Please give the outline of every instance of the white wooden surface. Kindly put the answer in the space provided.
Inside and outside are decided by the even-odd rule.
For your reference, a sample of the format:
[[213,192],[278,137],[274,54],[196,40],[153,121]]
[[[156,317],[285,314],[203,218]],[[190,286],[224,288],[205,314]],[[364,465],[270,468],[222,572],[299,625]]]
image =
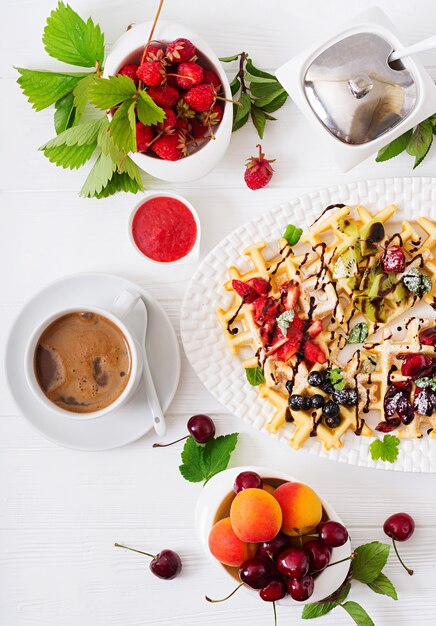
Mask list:
[[[152,434],[128,447],[105,453],[80,453],[56,447],[31,430],[14,406],[2,378],[0,388],[0,623],[5,626],[173,626],[271,625],[272,608],[241,593],[226,604],[209,606],[203,599],[205,592],[217,597],[228,591],[227,579],[208,563],[193,534],[193,509],[201,486],[184,483],[177,470],[181,445],[165,450],[152,450]],[[53,134],[51,110],[35,114],[18,89],[13,65],[41,68],[54,67],[56,62],[45,57],[40,38],[46,17],[56,0],[3,0],[0,28],[1,126],[1,172],[0,253],[2,292],[0,303],[2,348],[8,328],[25,300],[48,281],[72,272],[92,270],[114,272],[139,282],[159,298],[178,329],[179,306],[191,270],[150,269],[131,248],[126,235],[126,220],[135,198],[131,194],[98,201],[80,199],[77,194],[85,175],[84,169],[73,173],[54,168],[36,149]],[[203,388],[184,359],[180,387],[168,415],[169,438],[183,435],[187,417],[196,412],[207,412],[215,417],[219,433],[241,430],[240,443],[232,464],[260,463],[288,471],[312,485],[332,503],[346,521],[355,544],[382,538],[381,524],[388,514],[405,509],[416,518],[417,532],[401,552],[417,573],[410,579],[392,557],[387,571],[401,595],[398,603],[356,585],[352,597],[364,605],[378,626],[435,624],[436,493],[434,476],[381,473],[322,461],[291,450],[257,433],[227,413]],[[222,163],[202,181],[176,187],[198,208],[203,228],[203,255],[229,231],[275,203],[308,190],[344,181],[375,177],[411,175],[411,162],[405,156],[380,166],[369,160],[347,175],[340,174],[293,104],[287,104],[267,129],[263,144],[268,155],[277,159],[275,177],[267,189],[254,193],[243,187],[243,160],[255,150],[256,136],[250,125],[236,134]],[[273,70],[329,24],[349,17],[372,4],[371,0],[350,1],[221,0],[217,3],[167,0],[162,17],[186,23],[205,37],[220,56],[247,50],[261,67]],[[71,3],[84,16],[90,15],[103,26],[108,48],[128,23],[151,18],[156,2],[132,0],[76,0]],[[434,34],[436,4],[431,0],[384,0],[381,4],[409,43]],[[115,540],[153,551],[169,546],[180,552],[184,566],[182,577],[169,583],[150,576],[147,559],[112,548]],[[300,609],[279,609],[279,624],[299,623]],[[349,617],[337,610],[321,622],[328,626],[350,624]],[[418,169],[421,175],[435,175],[436,152]],[[422,56],[436,78],[435,52]],[[165,189],[166,185],[150,179],[150,188]]]

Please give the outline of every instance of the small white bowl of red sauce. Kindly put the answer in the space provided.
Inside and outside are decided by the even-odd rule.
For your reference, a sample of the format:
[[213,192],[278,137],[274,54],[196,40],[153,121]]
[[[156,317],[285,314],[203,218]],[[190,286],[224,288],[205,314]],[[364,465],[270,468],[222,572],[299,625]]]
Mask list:
[[161,264],[187,263],[195,261],[199,258],[201,232],[199,219],[196,211],[192,204],[180,195],[170,192],[151,192],[144,195],[141,200],[134,208],[130,217],[128,228],[129,237],[134,247],[141,256],[151,262]]

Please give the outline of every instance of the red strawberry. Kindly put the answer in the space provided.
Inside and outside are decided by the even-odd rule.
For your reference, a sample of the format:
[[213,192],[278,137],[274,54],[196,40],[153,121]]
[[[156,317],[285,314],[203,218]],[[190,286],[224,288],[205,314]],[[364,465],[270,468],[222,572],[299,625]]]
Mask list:
[[250,303],[255,301],[259,296],[257,292],[248,284],[236,279],[232,280],[232,286],[236,293],[245,301],[243,302]]
[[175,126],[177,120],[176,115],[172,109],[168,108],[164,108],[165,116],[163,122],[158,123],[157,126],[158,130],[163,132],[172,130]]
[[283,345],[278,349],[276,355],[279,360],[283,362],[286,362],[293,356],[298,352],[300,346],[300,342],[294,339],[293,340],[289,340]]
[[194,111],[201,112],[210,110],[215,101],[215,91],[211,85],[201,84],[189,90],[184,96],[184,100]]
[[191,122],[191,133],[194,138],[200,138],[204,136],[208,131],[208,127],[204,125],[201,121],[196,118],[193,118]]
[[158,86],[165,82],[166,78],[166,73],[160,62],[156,61],[146,61],[142,64],[141,64],[137,71],[137,75],[140,80],[146,85],[152,87]]
[[201,119],[205,125],[213,126],[217,124],[222,120],[223,114],[223,107],[219,103],[215,103],[210,110],[205,112],[201,114]]
[[299,299],[301,290],[298,282],[294,280],[291,280],[287,282],[282,284],[280,288],[281,299],[282,303],[286,310],[294,309]]
[[166,108],[170,108],[174,107],[177,103],[180,97],[179,91],[175,88],[171,86],[167,85],[162,85],[160,86],[152,87],[148,90],[148,94],[158,106]]
[[185,90],[188,90],[202,83],[203,77],[203,68],[198,64],[194,62],[183,62],[178,65],[177,70],[177,83],[179,87]]
[[275,324],[278,311],[279,302],[270,297],[260,296],[253,303],[253,314],[255,322],[259,325],[268,324],[267,332],[269,332]]
[[263,157],[265,157],[260,144],[256,144],[259,149],[259,157],[252,157],[247,160],[246,170],[244,175],[244,179],[248,187],[252,190],[257,190],[267,185],[270,181],[274,171],[270,164],[275,160],[268,160]]
[[188,120],[183,118],[177,117],[175,126],[177,129],[184,130],[189,130],[189,124]]
[[402,247],[397,245],[391,245],[386,248],[381,260],[382,266],[384,271],[389,272],[404,272],[405,268],[405,255],[404,251]]
[[307,340],[304,345],[304,357],[309,366],[310,366],[316,363],[324,364],[327,360],[323,350],[317,343],[310,340]]
[[295,334],[299,335],[301,339],[303,336],[303,331],[305,324],[303,320],[298,317],[299,316],[295,314],[293,319],[289,324],[288,330],[287,333],[288,337],[290,337]]
[[152,145],[152,149],[155,154],[164,160],[175,161],[185,156],[185,145],[184,138],[177,134],[173,134],[169,135],[164,135],[158,138]]
[[317,321],[313,321],[308,329],[308,333],[309,337],[313,338],[317,336],[318,334],[322,332],[323,328],[322,321],[320,320],[315,320]]
[[119,70],[118,75],[125,75],[132,79],[134,82],[137,87],[139,83],[139,79],[137,75],[137,71],[140,65],[136,64],[128,64]]
[[154,134],[151,126],[147,126],[140,122],[137,122],[136,127],[136,136],[137,152],[143,152],[147,150],[150,144],[154,137]]
[[183,38],[179,38],[167,44],[166,51],[166,57],[172,62],[180,62],[187,61],[193,57],[196,53],[196,48],[192,42],[187,39]]
[[222,87],[221,82],[219,78],[213,71],[206,69],[204,69],[203,74],[203,83],[207,84],[211,84],[214,89],[216,93],[219,93]]
[[160,44],[153,44],[153,42],[148,46],[144,59],[144,61],[163,61],[164,57],[164,50],[158,45]]
[[271,288],[271,284],[266,280],[261,278],[253,278],[248,281],[248,284],[254,288],[260,296],[261,295],[266,295],[270,292]]

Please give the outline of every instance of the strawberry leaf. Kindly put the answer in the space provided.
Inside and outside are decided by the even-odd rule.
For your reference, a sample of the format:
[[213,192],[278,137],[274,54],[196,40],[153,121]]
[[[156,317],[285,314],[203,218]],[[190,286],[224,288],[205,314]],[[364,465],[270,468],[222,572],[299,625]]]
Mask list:
[[54,103],[69,93],[75,88],[79,81],[89,75],[86,73],[61,73],[46,71],[39,71],[22,68],[16,68],[20,75],[17,81],[26,97],[36,111],[40,111]]
[[132,97],[137,92],[136,87],[132,79],[125,75],[110,76],[109,78],[101,78],[97,80],[89,86],[88,96],[91,103],[98,108],[105,111]]
[[107,197],[116,193],[120,191],[133,193],[135,194],[142,189],[135,180],[131,178],[128,174],[124,172],[120,174],[116,170],[112,177],[106,186],[101,191],[94,196],[98,199]]
[[116,168],[116,163],[114,163],[110,157],[102,153],[98,157],[86,180],[80,192],[80,196],[87,198],[93,197],[100,193],[110,180]]
[[131,151],[136,151],[136,130],[135,101],[131,99],[122,103],[115,113],[110,123],[109,130],[111,138],[116,146],[121,150],[127,153]]
[[75,123],[77,123],[83,114],[86,108],[88,101],[89,89],[98,79],[95,73],[91,73],[80,80],[75,87],[73,91],[74,100],[74,104],[76,111],[75,119]]
[[51,162],[60,167],[72,169],[77,169],[83,166],[91,157],[98,143],[94,142],[89,144],[70,146],[64,144],[57,146],[47,147],[43,149],[44,155]]
[[73,125],[75,121],[75,116],[74,97],[72,92],[59,99],[55,104],[54,122],[56,133],[59,134]]
[[163,121],[165,117],[165,113],[162,108],[157,105],[148,94],[145,90],[138,90],[139,97],[137,103],[137,112],[139,120],[145,125],[154,125]]

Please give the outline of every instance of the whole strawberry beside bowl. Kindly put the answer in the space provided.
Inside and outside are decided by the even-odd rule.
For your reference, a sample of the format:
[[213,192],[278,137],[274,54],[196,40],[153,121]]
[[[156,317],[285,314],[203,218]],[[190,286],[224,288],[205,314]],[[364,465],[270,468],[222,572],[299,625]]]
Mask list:
[[152,22],[137,24],[123,34],[115,44],[105,63],[104,77],[123,74],[142,84],[153,101],[165,111],[165,119],[159,125],[147,127],[137,125],[137,152],[130,154],[131,159],[143,170],[153,176],[171,182],[183,182],[197,179],[207,174],[223,156],[230,142],[233,117],[232,105],[224,100],[231,100],[231,92],[228,80],[217,56],[200,36],[181,25],[163,21],[157,23],[152,40],[144,55],[144,48],[152,26]]

